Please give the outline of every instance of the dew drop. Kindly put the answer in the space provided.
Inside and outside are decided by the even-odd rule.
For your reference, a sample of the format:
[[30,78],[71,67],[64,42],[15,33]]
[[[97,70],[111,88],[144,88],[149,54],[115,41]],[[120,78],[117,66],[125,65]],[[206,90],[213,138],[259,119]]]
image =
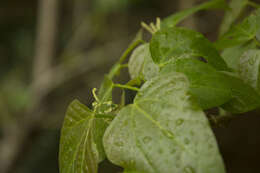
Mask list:
[[148,136],[147,136],[143,138],[143,142],[146,144],[150,142],[151,142],[152,138]]
[[125,144],[121,141],[119,141],[114,144],[118,147],[121,147]]
[[184,168],[184,173],[196,173],[195,170],[190,166],[188,166]]
[[170,131],[166,130],[168,131],[163,131],[164,135],[165,135],[169,138],[173,139],[174,138],[174,134]]
[[190,142],[190,140],[186,138],[185,137],[184,142],[185,144],[189,144]]
[[253,58],[249,60],[249,64],[252,65],[255,63],[255,58],[254,60]]
[[174,154],[176,151],[176,149],[172,149],[170,152],[170,154]]
[[178,119],[176,122],[177,127],[178,126],[183,124],[184,120],[182,119]]
[[157,151],[161,154],[163,153],[163,149],[161,148]]

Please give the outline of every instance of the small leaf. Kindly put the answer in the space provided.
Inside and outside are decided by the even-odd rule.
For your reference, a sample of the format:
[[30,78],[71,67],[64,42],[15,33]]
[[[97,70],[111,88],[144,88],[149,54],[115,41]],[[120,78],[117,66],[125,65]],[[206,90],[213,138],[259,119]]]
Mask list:
[[149,45],[148,43],[146,44],[141,45],[134,50],[129,60],[128,66],[130,75],[132,79],[135,79],[141,76],[142,79],[143,77],[146,81],[147,80],[157,75],[159,71],[159,67],[154,63],[151,57],[150,51],[149,49]]
[[[103,83],[102,83],[98,93],[98,97],[99,101],[98,101],[100,105],[97,108],[97,112],[99,113],[103,113],[110,112],[107,110],[111,110],[113,109],[112,98],[113,83],[111,79],[106,75],[104,78],[104,79]],[[111,102],[111,104],[108,103]]]
[[162,30],[154,34],[151,41],[150,45],[150,49],[152,58],[155,63],[161,65],[166,64],[171,61],[178,58],[195,57],[202,57],[206,59],[208,63],[214,67],[219,70],[227,70],[227,67],[224,61],[215,48],[212,43],[208,40],[201,34],[197,32],[190,30],[182,28],[169,28],[166,30]]
[[230,30],[221,37],[215,44],[215,45],[218,49],[222,49],[242,44],[255,38],[257,33],[260,29],[260,9],[258,9],[248,17],[241,23],[230,28]]
[[231,84],[232,96],[232,98],[229,102],[225,103],[222,107],[223,108],[227,111],[233,113],[243,113],[254,110],[255,109],[260,107],[260,95],[249,85],[248,85],[245,83],[240,79],[234,76],[227,73],[225,73],[227,78],[229,78],[229,80]]
[[135,99],[133,104],[129,105],[122,109],[107,129],[104,136],[103,141],[106,153],[108,158],[111,162],[124,168],[129,172],[148,173],[193,172],[198,173],[224,173],[225,170],[222,159],[219,153],[215,138],[211,130],[207,119],[203,112],[192,100],[188,93],[189,83],[187,79],[184,75],[177,73],[169,73],[171,74],[158,75],[144,84]]
[[220,27],[220,35],[222,35],[228,31],[230,27],[234,24],[235,21],[239,16],[245,8],[247,4],[248,0],[231,0],[229,5],[230,9],[225,12],[225,15],[223,19],[222,23]]
[[80,101],[75,100],[69,105],[64,121],[61,133],[59,159],[60,173],[97,173],[98,167],[98,163],[102,161],[105,157],[102,141],[103,134],[108,124],[107,120],[103,118],[95,118],[95,113],[79,102]]
[[105,76],[104,79],[103,83],[102,83],[98,93],[98,98],[99,98],[101,102],[110,101],[112,100],[112,95],[113,83],[111,79],[107,76]]
[[149,49],[147,49],[147,44],[142,44],[144,45],[141,45],[135,49],[130,57],[128,64],[129,73],[132,80],[133,79],[139,77],[140,74],[142,74],[143,67],[145,56],[149,53]]
[[259,74],[260,67],[259,69],[260,63],[260,50],[258,49],[254,49],[246,51],[240,58],[239,70],[239,74],[241,79],[246,83],[250,85],[258,91],[259,94],[260,92],[260,72]]
[[230,83],[228,79],[224,74],[217,71],[212,67],[206,63],[195,59],[188,58],[186,59],[180,59],[173,62],[169,64],[162,68],[162,73],[177,72],[184,73],[188,78],[190,82],[190,93],[197,99],[198,103],[202,109],[207,109],[219,106],[231,99],[231,92]]
[[256,48],[256,44],[253,42],[248,42],[250,43],[246,43],[232,47],[224,49],[221,55],[227,64],[229,68],[234,69],[232,70],[237,71],[239,67],[238,67],[241,55],[246,51],[250,49],[252,49]]
[[202,10],[209,9],[222,9],[227,7],[225,0],[210,0],[212,1],[208,1],[192,8],[187,9],[171,15],[165,19],[163,21],[161,24],[161,28],[165,28],[172,27],[176,26],[180,21],[197,12]]

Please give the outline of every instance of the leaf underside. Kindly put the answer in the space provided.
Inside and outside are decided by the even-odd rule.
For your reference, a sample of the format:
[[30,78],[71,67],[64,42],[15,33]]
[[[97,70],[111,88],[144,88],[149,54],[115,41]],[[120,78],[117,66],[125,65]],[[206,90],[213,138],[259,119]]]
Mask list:
[[79,102],[80,101],[74,100],[68,108],[64,122],[61,134],[60,145],[59,159],[60,173],[78,173],[82,172],[87,173],[97,173],[98,167],[98,163],[102,161],[105,157],[102,141],[103,134],[108,124],[107,120],[102,118],[95,118],[95,114],[89,109],[84,105]]

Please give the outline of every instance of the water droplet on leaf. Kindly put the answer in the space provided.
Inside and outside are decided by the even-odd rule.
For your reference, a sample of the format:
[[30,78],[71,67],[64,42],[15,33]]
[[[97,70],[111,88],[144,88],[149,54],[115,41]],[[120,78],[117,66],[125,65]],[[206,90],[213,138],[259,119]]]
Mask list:
[[184,120],[182,119],[178,119],[176,122],[177,127],[178,126],[183,124]]
[[147,136],[143,138],[143,142],[146,144],[148,143],[153,139],[151,137]]
[[121,147],[125,144],[121,141],[119,141],[114,144],[118,147]]
[[190,142],[190,140],[186,138],[185,137],[184,142],[185,144],[189,144]]
[[196,173],[195,170],[190,166],[188,166],[184,168],[184,173]]

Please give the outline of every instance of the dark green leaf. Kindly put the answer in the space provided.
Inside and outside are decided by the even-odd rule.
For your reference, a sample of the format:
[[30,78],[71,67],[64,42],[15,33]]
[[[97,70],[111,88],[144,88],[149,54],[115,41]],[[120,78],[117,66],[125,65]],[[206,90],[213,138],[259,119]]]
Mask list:
[[260,63],[260,50],[258,49],[254,49],[246,51],[242,56],[241,55],[238,71],[241,79],[246,83],[250,85],[258,91],[259,94],[260,92],[260,72],[259,74],[260,67],[259,69]]
[[186,58],[188,59],[180,59],[173,62],[169,64],[162,68],[162,73],[175,72],[173,71],[184,73],[188,78],[190,82],[190,92],[197,100],[199,104],[202,109],[207,109],[219,106],[231,99],[231,86],[229,81],[224,74],[217,71],[212,67],[206,63],[203,62],[196,59]]
[[100,118],[95,118],[95,113],[79,102],[80,101],[75,100],[69,105],[64,121],[61,134],[60,144],[59,159],[60,173],[97,173],[98,167],[98,163],[102,161],[105,157],[102,142],[102,138],[105,130],[108,124],[108,119]]
[[252,49],[256,48],[256,44],[253,42],[248,42],[250,43],[245,43],[241,45],[236,46],[224,49],[224,50],[221,55],[227,64],[229,68],[234,69],[232,70],[236,71],[238,70],[238,66],[240,59],[241,55],[246,51],[250,49]]
[[242,113],[246,112],[259,108],[260,104],[260,95],[249,85],[248,85],[245,83],[240,79],[234,76],[227,73],[225,73],[229,79],[229,80],[232,85],[231,87],[232,91],[232,99],[221,107],[227,111],[233,113]]
[[245,8],[247,4],[248,0],[231,0],[229,5],[230,9],[225,12],[225,15],[223,19],[222,23],[220,27],[220,35],[222,35],[227,32],[232,25],[242,12]]
[[150,44],[150,49],[152,58],[155,63],[160,65],[166,64],[171,61],[178,58],[195,57],[202,57],[206,59],[210,65],[214,67],[219,70],[227,70],[227,67],[224,61],[215,48],[212,43],[208,40],[201,34],[197,32],[190,30],[182,28],[169,28],[166,30],[162,30],[154,34]]
[[184,75],[177,73],[169,73],[165,75],[159,75],[144,84],[134,101],[134,103],[123,108],[107,129],[104,136],[103,141],[107,156],[111,162],[124,168],[129,172],[148,173],[159,173],[184,172],[191,173],[195,172],[200,173],[224,173],[225,170],[222,159],[219,153],[216,141],[206,117],[201,109],[192,101],[191,97],[188,93],[189,83],[187,79]]
[[165,19],[163,21],[161,24],[161,28],[173,27],[177,24],[182,20],[195,13],[201,10],[210,9],[219,9],[226,8],[227,6],[225,2],[225,0],[213,0],[206,2],[192,8],[187,9],[171,15]]
[[230,30],[221,37],[215,44],[218,49],[222,49],[242,44],[250,40],[255,39],[257,33],[260,29],[260,9],[259,9],[253,13],[248,17],[241,23],[230,28]]

